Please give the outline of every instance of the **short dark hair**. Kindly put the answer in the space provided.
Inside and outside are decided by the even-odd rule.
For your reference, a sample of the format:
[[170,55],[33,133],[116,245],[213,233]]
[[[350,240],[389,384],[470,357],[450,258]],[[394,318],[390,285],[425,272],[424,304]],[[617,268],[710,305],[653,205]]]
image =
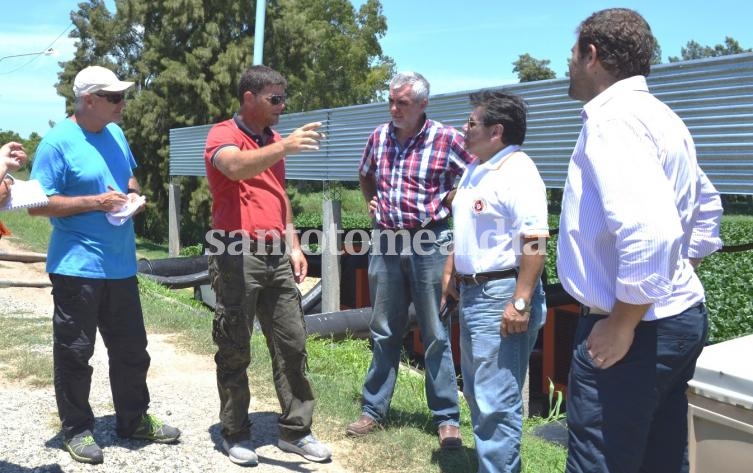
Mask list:
[[243,104],[243,96],[245,92],[249,91],[254,93],[258,93],[266,87],[272,85],[280,85],[287,88],[287,82],[281,74],[273,69],[263,65],[253,65],[246,70],[242,75],[238,84],[238,98],[240,103]]
[[524,100],[519,96],[505,93],[501,91],[483,90],[469,94],[472,107],[482,107],[484,111],[481,119],[485,126],[503,124],[503,140],[506,145],[520,145],[524,142],[527,126],[527,106]]
[[578,48],[580,55],[587,55],[590,43],[595,46],[599,59],[604,69],[619,80],[638,75],[648,76],[656,42],[649,25],[641,15],[633,10],[622,8],[613,8],[599,11],[594,13],[580,24],[577,30],[578,36]]

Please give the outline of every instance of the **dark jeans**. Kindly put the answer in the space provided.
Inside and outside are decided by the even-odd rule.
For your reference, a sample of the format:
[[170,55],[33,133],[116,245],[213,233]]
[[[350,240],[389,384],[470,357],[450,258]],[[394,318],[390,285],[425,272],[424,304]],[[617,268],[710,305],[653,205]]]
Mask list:
[[687,383],[693,376],[696,361],[706,340],[708,328],[707,312],[704,304],[698,304],[677,315],[655,321],[642,322],[637,326],[633,343],[625,357],[610,368],[603,370],[593,367],[586,346],[586,340],[594,324],[606,316],[590,315],[581,317],[577,329],[567,393],[567,417],[569,432],[569,451],[566,471],[582,473],[602,472],[607,473],[673,473],[687,471]]
[[213,325],[213,339],[218,348],[215,356],[223,437],[231,442],[249,438],[251,425],[248,416],[250,393],[246,371],[250,362],[250,337],[252,333],[254,316],[259,321],[271,357],[274,383],[282,413],[278,421],[281,440],[297,440],[311,432],[314,398],[310,384],[306,376],[307,356],[305,346],[306,334],[299,292],[295,283],[289,258],[284,256],[230,255],[223,253],[209,257],[209,273],[217,300]]
[[88,363],[93,354],[97,327],[108,351],[110,384],[116,416],[116,428],[119,436],[128,436],[135,430],[142,415],[147,411],[150,400],[146,382],[150,359],[146,349],[147,341],[136,277],[121,279],[96,279],[50,274],[54,306],[53,323],[53,352],[55,393],[64,436],[68,439],[85,430],[94,428],[94,417],[88,400],[93,369]]

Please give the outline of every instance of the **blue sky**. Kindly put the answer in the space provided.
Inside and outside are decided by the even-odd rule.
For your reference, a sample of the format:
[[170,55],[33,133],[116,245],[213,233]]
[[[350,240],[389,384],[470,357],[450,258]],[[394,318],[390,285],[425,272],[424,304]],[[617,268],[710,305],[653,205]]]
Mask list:
[[[382,0],[383,10],[388,22],[388,32],[381,40],[384,53],[395,59],[398,70],[414,70],[425,75],[431,84],[431,94],[455,92],[516,82],[511,63],[521,54],[528,53],[538,59],[549,59],[558,77],[564,77],[569,52],[575,38],[575,29],[580,21],[596,10],[614,6],[634,8],[646,17],[661,45],[664,63],[669,55],[680,56],[680,48],[692,39],[705,46],[723,43],[725,36],[732,36],[745,48],[753,48],[753,31],[750,21],[753,16],[753,5],[747,0],[686,1],[628,0],[618,3],[590,0],[572,2],[561,0],[543,0],[513,3],[502,0],[471,0],[464,2],[445,0]],[[32,0],[24,2],[6,2],[0,24],[0,129],[16,131],[24,137],[33,131],[44,135],[50,122],[64,119],[64,102],[54,89],[60,62],[73,58],[73,41],[68,37],[71,10],[75,10],[79,0]],[[11,58],[6,56],[39,52],[54,47],[58,56],[33,55]],[[364,0],[350,0],[357,6]],[[115,1],[107,0],[108,5],[113,7]],[[254,4],[256,0],[238,0]]]

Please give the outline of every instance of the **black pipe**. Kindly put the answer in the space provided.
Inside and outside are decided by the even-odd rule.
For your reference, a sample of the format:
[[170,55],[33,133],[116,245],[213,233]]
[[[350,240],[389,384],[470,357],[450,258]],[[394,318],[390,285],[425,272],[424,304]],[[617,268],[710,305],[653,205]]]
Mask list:
[[320,306],[322,295],[322,283],[320,279],[309,291],[302,295],[301,302],[304,314],[308,314],[312,312],[318,306]]
[[306,325],[306,329],[308,334],[339,339],[349,336],[356,338],[369,338],[369,321],[371,317],[371,307],[352,309],[335,312],[306,315],[304,319]]
[[143,258],[138,261],[137,270],[143,276],[167,287],[173,289],[179,289],[199,286],[205,284],[209,284],[208,267],[208,255],[199,255],[201,256],[168,258],[153,260]]

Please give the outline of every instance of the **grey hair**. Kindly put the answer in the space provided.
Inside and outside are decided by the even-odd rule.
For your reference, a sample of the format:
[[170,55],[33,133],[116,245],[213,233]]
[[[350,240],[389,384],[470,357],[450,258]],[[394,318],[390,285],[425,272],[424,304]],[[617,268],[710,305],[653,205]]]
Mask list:
[[430,88],[430,84],[421,74],[414,72],[400,72],[393,77],[390,83],[390,90],[399,89],[406,85],[410,85],[414,95],[414,99],[418,101],[428,99]]
[[83,108],[84,102],[83,97],[84,99],[84,96],[80,96],[78,97],[74,97],[74,109],[75,111],[79,111]]

